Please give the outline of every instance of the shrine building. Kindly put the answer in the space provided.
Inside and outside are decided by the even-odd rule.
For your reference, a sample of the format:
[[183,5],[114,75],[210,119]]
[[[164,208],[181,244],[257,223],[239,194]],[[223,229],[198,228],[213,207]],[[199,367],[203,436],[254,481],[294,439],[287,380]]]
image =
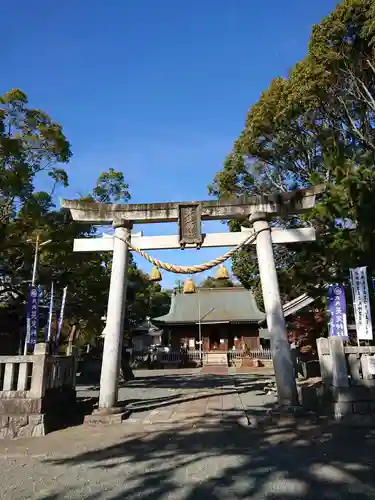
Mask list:
[[153,323],[164,330],[164,342],[170,344],[173,350],[179,350],[181,346],[191,349],[199,349],[199,341],[202,340],[204,352],[224,352],[235,349],[242,349],[246,346],[251,349],[259,349],[264,339],[268,345],[268,331],[260,326],[265,321],[265,314],[259,310],[252,292],[242,287],[227,287],[225,288],[204,288],[194,289],[191,293],[173,292],[169,314],[152,319]]

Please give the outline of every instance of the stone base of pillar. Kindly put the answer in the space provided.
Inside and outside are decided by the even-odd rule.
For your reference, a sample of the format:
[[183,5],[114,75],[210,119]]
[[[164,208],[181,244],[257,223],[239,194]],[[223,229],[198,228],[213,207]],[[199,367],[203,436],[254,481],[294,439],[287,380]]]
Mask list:
[[315,424],[328,422],[328,417],[312,411],[305,410],[299,407],[289,407],[287,408],[275,408],[261,414],[255,414],[250,410],[246,410],[246,414],[248,425],[254,428],[264,426],[270,426],[274,427],[279,426],[284,426],[294,428],[301,424],[315,425]]
[[117,405],[112,407],[106,408],[97,408],[93,410],[93,414],[98,415],[112,415],[125,412],[127,410],[126,406],[117,406]]
[[115,407],[113,408],[107,408],[94,410],[92,414],[86,415],[84,419],[84,423],[95,424],[119,424],[130,417],[131,411],[123,407]]

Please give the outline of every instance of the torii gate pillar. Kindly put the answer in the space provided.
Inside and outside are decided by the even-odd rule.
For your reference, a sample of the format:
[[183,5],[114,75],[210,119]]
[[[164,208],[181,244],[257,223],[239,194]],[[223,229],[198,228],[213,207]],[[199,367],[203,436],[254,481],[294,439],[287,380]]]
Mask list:
[[294,368],[289,345],[280,294],[272,244],[271,229],[268,222],[268,218],[266,213],[257,212],[250,215],[250,221],[253,225],[254,229],[257,233],[256,248],[264,304],[268,330],[270,334],[271,350],[278,394],[279,404],[285,407],[292,407],[298,405],[298,398],[295,380]]
[[117,412],[120,410],[116,407],[118,400],[118,392],[119,370],[121,360],[127,286],[129,250],[126,241],[128,239],[131,228],[131,224],[122,221],[112,223],[115,230],[115,236],[113,244],[113,255],[107,311],[106,332],[104,343],[101,373],[100,386],[99,407],[96,413],[110,413]]

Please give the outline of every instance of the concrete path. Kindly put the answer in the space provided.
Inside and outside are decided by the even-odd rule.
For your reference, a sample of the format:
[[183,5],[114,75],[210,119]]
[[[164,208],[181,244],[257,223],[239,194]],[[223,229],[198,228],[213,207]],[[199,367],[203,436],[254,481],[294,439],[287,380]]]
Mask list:
[[[119,397],[133,399],[129,402],[136,410],[130,420],[118,425],[79,426],[50,434],[44,438],[0,441],[0,498],[9,500],[34,499],[72,499],[223,500],[241,499],[260,500],[311,500],[315,499],[368,500],[375,498],[375,480],[373,471],[375,432],[363,429],[355,430],[333,425],[291,420],[251,427],[239,425],[236,418],[242,406],[263,413],[272,403],[273,395],[265,395],[262,389],[265,381],[242,375],[218,377],[189,374],[172,374],[160,376],[139,377],[121,391]],[[82,393],[90,394],[88,388]]]
[[[119,391],[119,399],[132,413],[127,423],[140,423],[144,424],[176,422],[181,421],[188,416],[192,418],[204,418],[223,415],[238,419],[243,415],[244,409],[266,411],[275,401],[275,395],[268,396],[263,393],[262,389],[270,377],[265,375],[231,374],[207,374],[201,370],[183,370],[137,371],[135,379],[125,384]],[[98,388],[85,387],[81,387],[78,393],[79,397],[98,397],[99,393]]]

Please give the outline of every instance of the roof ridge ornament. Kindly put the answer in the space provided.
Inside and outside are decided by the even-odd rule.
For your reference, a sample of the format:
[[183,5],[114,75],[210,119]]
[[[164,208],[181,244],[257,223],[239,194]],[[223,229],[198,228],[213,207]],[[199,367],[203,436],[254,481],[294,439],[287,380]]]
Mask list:
[[196,286],[192,278],[188,278],[185,282],[184,284],[183,291],[184,294],[191,294],[196,292]]
[[215,277],[218,280],[229,280],[230,277],[227,269],[224,264],[220,264]]

